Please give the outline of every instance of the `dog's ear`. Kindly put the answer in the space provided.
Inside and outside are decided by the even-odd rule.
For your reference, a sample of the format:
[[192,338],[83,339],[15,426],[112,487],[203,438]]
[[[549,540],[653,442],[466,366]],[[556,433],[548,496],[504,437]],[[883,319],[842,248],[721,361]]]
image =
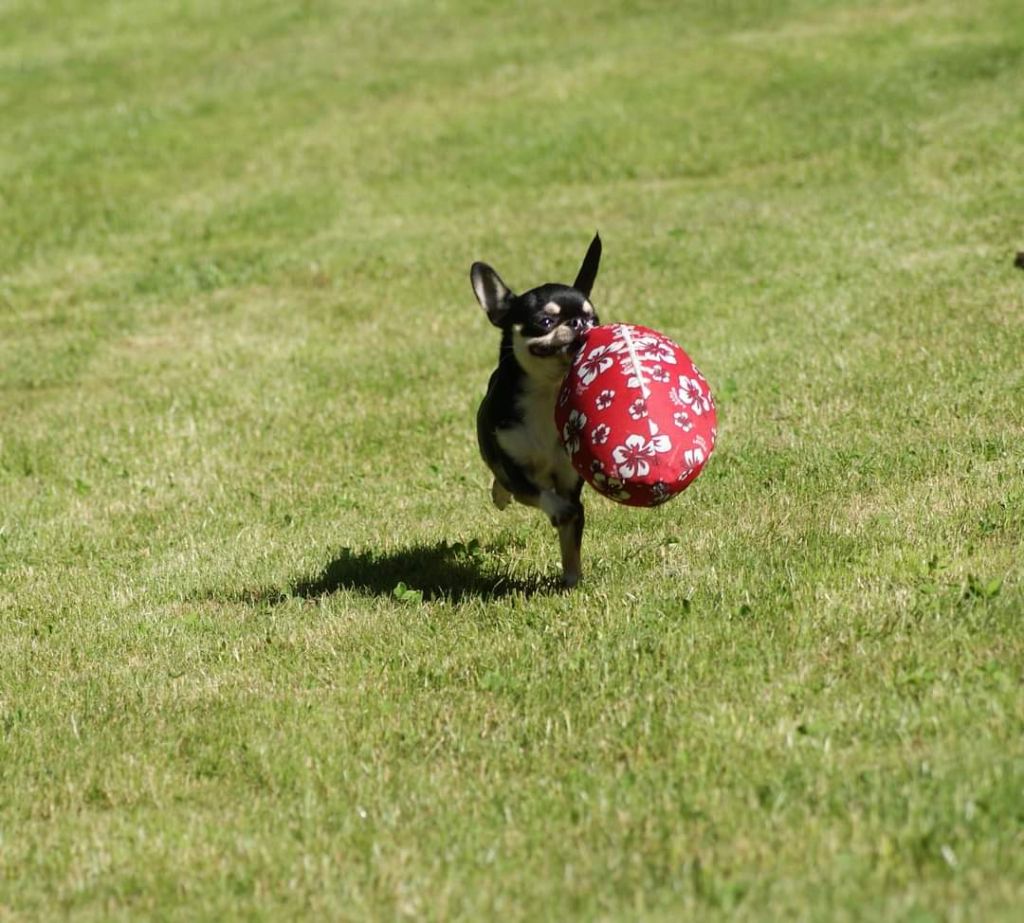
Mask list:
[[487,264],[480,262],[476,262],[472,265],[470,276],[474,292],[480,304],[483,308],[492,324],[500,327],[512,305],[514,294],[504,283],[495,270]]
[[589,247],[574,283],[573,287],[589,298],[589,296],[597,274],[601,256],[602,246],[600,235],[596,233]]

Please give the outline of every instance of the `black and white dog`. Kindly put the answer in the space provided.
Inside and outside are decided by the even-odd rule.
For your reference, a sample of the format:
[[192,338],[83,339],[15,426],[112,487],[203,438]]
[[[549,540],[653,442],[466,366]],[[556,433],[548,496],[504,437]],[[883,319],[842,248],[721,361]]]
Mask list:
[[477,261],[471,268],[471,282],[477,298],[491,322],[502,330],[498,363],[476,417],[480,453],[494,476],[491,496],[498,509],[506,509],[511,499],[542,510],[558,530],[565,586],[576,586],[581,576],[580,550],[584,525],[584,512],[580,497],[583,482],[570,463],[554,422],[555,402],[562,380],[592,327],[599,321],[589,298],[601,257],[601,239],[595,234],[572,287],[551,282],[517,295],[510,290],[491,266]]

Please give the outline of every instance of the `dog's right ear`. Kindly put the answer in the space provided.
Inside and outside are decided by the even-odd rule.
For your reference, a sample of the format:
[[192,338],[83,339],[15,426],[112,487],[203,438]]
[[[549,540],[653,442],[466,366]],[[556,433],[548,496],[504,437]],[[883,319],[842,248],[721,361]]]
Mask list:
[[483,308],[492,324],[500,327],[512,305],[514,294],[505,284],[493,268],[483,262],[476,262],[472,265],[470,276],[474,292],[480,304]]

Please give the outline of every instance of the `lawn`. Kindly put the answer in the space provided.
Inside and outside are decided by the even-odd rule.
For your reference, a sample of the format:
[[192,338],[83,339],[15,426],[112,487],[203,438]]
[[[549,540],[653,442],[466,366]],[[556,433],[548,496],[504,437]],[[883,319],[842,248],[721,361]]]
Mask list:
[[[4,0],[0,19],[0,920],[631,920],[1015,921],[1024,899],[1024,276],[1012,263],[1024,243],[1024,14],[1017,0],[728,0],[221,2]],[[474,439],[474,412],[497,354],[497,336],[472,297],[467,270],[483,258],[516,288],[571,279],[596,228],[606,247],[593,298],[604,320],[648,324],[680,341],[710,381],[719,407],[719,444],[705,472],[683,495],[655,511],[618,507],[588,490],[583,584],[561,592],[555,532],[531,509],[494,510]]]

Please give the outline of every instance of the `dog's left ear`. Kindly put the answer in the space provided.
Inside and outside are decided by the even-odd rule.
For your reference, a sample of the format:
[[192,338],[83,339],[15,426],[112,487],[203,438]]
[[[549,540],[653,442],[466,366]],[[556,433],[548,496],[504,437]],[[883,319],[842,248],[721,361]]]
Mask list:
[[572,286],[586,296],[589,297],[594,282],[598,271],[602,250],[600,235],[596,233],[589,247],[575,281]]

